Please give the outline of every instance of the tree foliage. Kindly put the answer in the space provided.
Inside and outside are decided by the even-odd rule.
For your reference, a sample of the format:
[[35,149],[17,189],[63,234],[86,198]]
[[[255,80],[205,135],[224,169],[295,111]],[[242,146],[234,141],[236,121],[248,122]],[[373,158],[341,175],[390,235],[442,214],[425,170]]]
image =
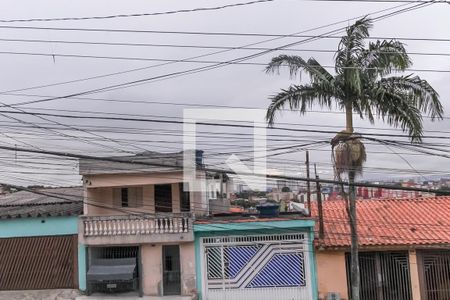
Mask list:
[[395,127],[399,127],[410,136],[413,142],[420,142],[423,134],[422,114],[427,114],[434,120],[443,118],[443,107],[439,100],[439,95],[427,81],[413,74],[399,75],[412,65],[411,61],[406,51],[404,44],[395,40],[386,40],[366,43],[373,22],[368,18],[362,18],[346,29],[346,35],[342,37],[335,55],[335,61],[334,74],[332,74],[317,61],[313,58],[306,60],[299,56],[281,55],[274,57],[265,70],[270,73],[279,72],[281,67],[287,67],[292,78],[305,72],[309,77],[311,82],[304,84],[294,84],[272,96],[266,117],[269,125],[273,125],[279,111],[287,107],[292,110],[299,110],[302,115],[309,109],[316,105],[328,109],[336,108],[343,110],[349,107],[363,119],[367,119],[372,123],[379,119]]

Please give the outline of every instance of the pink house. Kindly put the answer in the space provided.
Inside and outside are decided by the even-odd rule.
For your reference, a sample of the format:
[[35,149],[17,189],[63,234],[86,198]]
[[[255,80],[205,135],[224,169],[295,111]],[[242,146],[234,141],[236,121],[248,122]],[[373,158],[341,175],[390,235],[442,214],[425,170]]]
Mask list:
[[[196,296],[194,236],[192,224],[195,216],[208,214],[208,200],[205,193],[190,191],[187,183],[183,181],[183,153],[165,153],[147,152],[140,155],[123,157],[115,157],[99,160],[80,160],[80,173],[83,177],[84,191],[84,215],[79,218],[79,242],[84,248],[86,260],[86,275],[84,284],[80,284],[80,289],[85,290],[88,294],[121,291],[132,291],[140,295],[160,296],[173,295],[186,296],[187,300]],[[206,173],[201,169],[202,160],[201,153],[197,153],[198,181],[205,179]]]

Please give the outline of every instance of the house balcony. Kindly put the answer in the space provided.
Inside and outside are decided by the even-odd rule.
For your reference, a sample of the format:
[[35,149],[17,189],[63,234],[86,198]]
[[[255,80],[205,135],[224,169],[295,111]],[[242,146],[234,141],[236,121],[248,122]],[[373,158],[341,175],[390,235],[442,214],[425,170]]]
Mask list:
[[99,216],[88,216],[90,215],[81,216],[79,222],[79,238],[80,242],[86,245],[121,245],[132,244],[155,243],[186,242],[190,242],[194,241],[193,228],[193,218],[191,214],[175,214],[168,213],[164,214],[115,215]]

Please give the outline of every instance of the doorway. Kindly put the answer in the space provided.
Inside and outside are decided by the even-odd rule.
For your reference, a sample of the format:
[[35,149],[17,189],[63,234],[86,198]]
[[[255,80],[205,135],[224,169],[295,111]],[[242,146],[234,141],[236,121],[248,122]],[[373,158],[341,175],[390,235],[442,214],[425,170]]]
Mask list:
[[155,211],[158,212],[172,212],[172,188],[171,184],[159,184],[161,185],[156,185],[154,186],[155,190],[155,195],[154,193],[155,201]]
[[169,295],[181,295],[180,268],[180,256],[179,245],[164,245],[162,250],[163,254],[163,292],[164,296]]

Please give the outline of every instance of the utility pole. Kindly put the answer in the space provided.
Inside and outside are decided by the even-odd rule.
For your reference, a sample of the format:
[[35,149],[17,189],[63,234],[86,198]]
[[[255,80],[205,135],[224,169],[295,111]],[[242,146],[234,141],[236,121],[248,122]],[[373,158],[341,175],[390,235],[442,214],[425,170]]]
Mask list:
[[307,149],[306,154],[306,162],[305,160],[306,168],[306,176],[308,180],[307,183],[307,199],[308,213],[310,217],[311,215],[311,193],[310,180],[309,182],[310,177],[309,158],[309,152]]
[[[324,227],[323,210],[322,203],[321,186],[319,182],[319,181],[316,181],[317,202],[318,207],[319,225],[319,239],[323,239],[324,237]],[[314,164],[315,178],[318,180],[319,180],[319,177],[317,173],[316,164]]]
[[220,173],[219,177],[220,185],[219,187],[220,191],[220,199],[222,202],[223,205],[224,196],[223,198],[223,173]]

